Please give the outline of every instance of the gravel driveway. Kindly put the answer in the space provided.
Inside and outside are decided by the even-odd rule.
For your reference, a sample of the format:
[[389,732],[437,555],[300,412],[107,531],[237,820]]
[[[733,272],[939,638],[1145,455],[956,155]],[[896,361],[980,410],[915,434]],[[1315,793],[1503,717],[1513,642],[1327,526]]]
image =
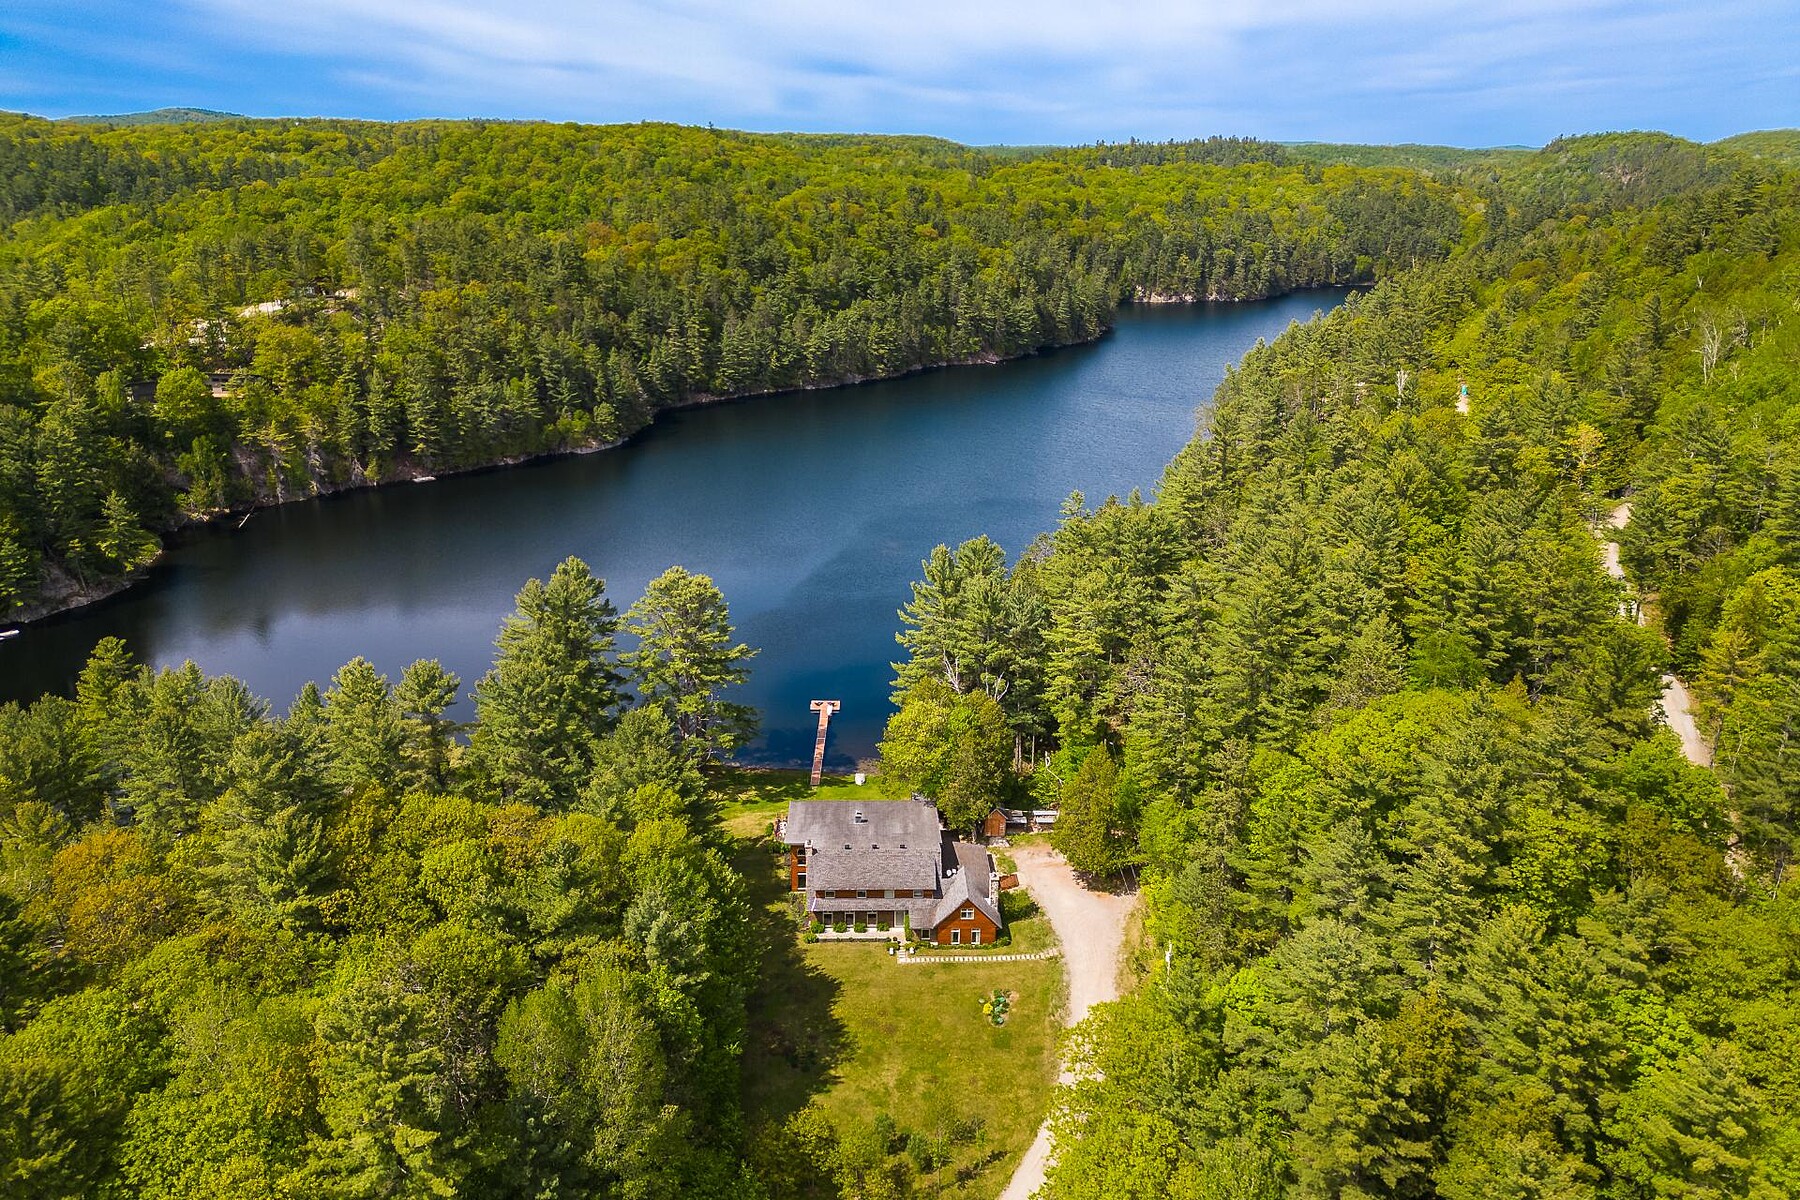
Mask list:
[[[1696,766],[1711,766],[1712,751],[1699,731],[1693,712],[1693,701],[1684,683],[1674,674],[1665,674],[1662,678],[1663,691],[1661,705],[1665,721],[1678,737],[1685,756]],[[1604,567],[1610,576],[1625,582],[1626,576],[1620,561],[1619,545],[1616,540],[1609,540],[1602,543]],[[1621,532],[1630,521],[1632,507],[1630,503],[1621,503],[1610,514],[1607,525],[1613,530]],[[1647,614],[1640,610],[1638,618],[1640,624],[1648,624]]]
[[[1061,942],[1069,993],[1064,1023],[1072,1025],[1080,1021],[1093,1005],[1117,998],[1117,975],[1127,920],[1138,899],[1135,894],[1122,896],[1088,890],[1080,884],[1060,854],[1047,846],[1029,845],[1011,849],[1021,882],[1042,909]],[[1044,1123],[999,1200],[1027,1200],[1043,1183],[1051,1151],[1049,1122]],[[1069,1083],[1072,1077],[1065,1067],[1058,1082]]]

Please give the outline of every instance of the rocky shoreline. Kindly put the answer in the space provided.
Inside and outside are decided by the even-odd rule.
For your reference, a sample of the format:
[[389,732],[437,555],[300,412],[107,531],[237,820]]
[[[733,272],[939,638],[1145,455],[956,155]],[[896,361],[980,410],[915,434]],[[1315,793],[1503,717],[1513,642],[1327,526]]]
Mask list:
[[[30,625],[95,604],[127,590],[146,577],[149,568],[166,555],[170,538],[188,530],[231,521],[246,522],[256,511],[352,491],[404,483],[416,483],[615,449],[628,443],[666,412],[900,379],[950,367],[996,365],[1102,339],[1113,330],[1110,323],[1086,339],[1052,343],[1009,356],[990,352],[913,366],[885,374],[836,378],[785,388],[719,395],[700,393],[656,409],[647,423],[620,438],[520,455],[459,467],[435,467],[407,462],[397,464],[380,478],[370,478],[358,463],[341,483],[314,472],[307,491],[289,495],[260,496],[247,505],[194,515],[163,532],[163,547],[149,565],[127,576],[90,585],[81,584],[57,564],[45,567],[45,585],[37,599],[0,620],[5,627]],[[1166,292],[1135,287],[1123,303],[1153,305],[1272,299],[1276,296],[1239,297]]]
[[143,580],[168,552],[170,539],[187,531],[234,521],[242,526],[258,511],[350,492],[407,483],[428,483],[437,479],[501,469],[577,455],[585,455],[622,447],[655,424],[658,417],[667,412],[894,380],[949,367],[998,365],[1069,346],[1097,341],[1111,332],[1110,324],[1082,342],[1055,343],[1011,356],[988,353],[921,365],[886,374],[825,380],[793,387],[722,395],[696,394],[656,409],[647,423],[622,437],[457,467],[436,467],[407,462],[397,464],[379,478],[371,478],[358,463],[341,483],[314,473],[307,490],[289,495],[259,496],[247,505],[193,515],[161,533],[163,544],[155,558],[129,575],[84,585],[58,564],[47,565],[39,597],[0,620],[0,628],[23,627],[90,606],[120,594]]

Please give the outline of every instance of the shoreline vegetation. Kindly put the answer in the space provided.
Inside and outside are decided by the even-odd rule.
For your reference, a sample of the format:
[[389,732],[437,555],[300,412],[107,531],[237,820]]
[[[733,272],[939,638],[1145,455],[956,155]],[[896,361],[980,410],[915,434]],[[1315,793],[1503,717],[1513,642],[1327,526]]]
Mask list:
[[[1114,329],[1110,323],[1082,340],[1046,345],[1004,356],[989,354],[910,367],[887,375],[855,377],[801,384],[793,387],[722,395],[693,396],[668,404],[652,414],[646,426],[611,441],[557,448],[460,467],[431,469],[419,464],[398,464],[390,474],[376,480],[363,475],[353,481],[337,485],[315,480],[316,490],[279,497],[257,497],[244,506],[184,516],[180,523],[161,531],[163,542],[154,556],[138,565],[131,574],[84,585],[60,572],[41,588],[42,601],[25,604],[0,619],[0,624],[21,628],[109,600],[142,583],[173,547],[170,540],[236,521],[240,530],[256,513],[289,504],[323,499],[374,488],[435,482],[440,478],[472,475],[624,448],[651,429],[661,414],[897,380],[934,371],[963,367],[996,366],[1102,340]],[[1144,304],[1216,303],[1219,299],[1159,295],[1130,302]],[[1247,302],[1280,298],[1273,295],[1243,299]]]
[[1410,170],[1300,162],[1276,145],[1238,139],[1003,155],[924,138],[767,136],[664,125],[598,127],[472,122],[237,121],[108,127],[0,116],[0,407],[0,619],[33,620],[99,595],[155,561],[163,534],[206,519],[381,481],[447,474],[619,444],[671,408],[890,378],[948,365],[999,362],[1104,336],[1120,304],[1267,298],[1314,286],[1359,286],[1448,253],[1464,239],[1476,193]]
[[[1004,355],[990,353],[908,367],[889,374],[840,378],[781,388],[720,395],[695,395],[666,405],[651,415],[648,424],[625,436],[608,441],[545,450],[461,467],[430,468],[422,464],[398,464],[383,478],[373,479],[361,474],[351,482],[336,484],[314,480],[315,490],[279,497],[259,496],[242,506],[183,516],[180,523],[159,531],[162,543],[154,557],[138,565],[131,574],[84,585],[61,571],[51,576],[40,589],[41,600],[22,605],[0,619],[5,626],[22,628],[107,601],[143,583],[174,546],[172,540],[235,521],[240,529],[257,513],[284,505],[322,499],[373,488],[424,483],[625,448],[651,429],[661,414],[893,381],[936,371],[967,367],[997,366],[1101,341],[1114,331],[1110,322],[1080,340],[1052,343]],[[1235,297],[1138,291],[1120,306],[1170,306],[1215,303],[1255,303],[1313,290],[1356,286],[1325,283],[1259,296]]]

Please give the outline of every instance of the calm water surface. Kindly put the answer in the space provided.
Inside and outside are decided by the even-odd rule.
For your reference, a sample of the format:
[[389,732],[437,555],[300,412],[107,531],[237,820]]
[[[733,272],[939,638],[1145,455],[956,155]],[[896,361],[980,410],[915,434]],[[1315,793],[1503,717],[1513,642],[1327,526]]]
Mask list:
[[183,539],[143,584],[104,604],[33,627],[0,645],[0,701],[68,689],[93,645],[107,634],[124,637],[141,660],[170,665],[191,657],[210,673],[232,673],[283,707],[307,679],[323,679],[358,653],[394,677],[414,658],[438,657],[470,686],[488,665],[495,633],[523,581],[575,553],[593,566],[621,611],[670,563],[711,575],[725,592],[741,637],[761,650],[742,698],[762,710],[765,736],[745,757],[757,762],[798,762],[811,758],[814,697],[841,698],[845,707],[833,723],[829,758],[841,768],[872,752],[887,714],[897,610],[931,547],[988,533],[1015,555],[1055,522],[1060,503],[1077,488],[1092,501],[1155,485],[1165,464],[1193,434],[1195,410],[1253,343],[1342,300],[1331,290],[1258,303],[1126,308],[1106,340],[998,366],[945,369],[887,382],[670,413],[623,449],[417,485],[403,484],[259,512],[241,530],[210,528]]

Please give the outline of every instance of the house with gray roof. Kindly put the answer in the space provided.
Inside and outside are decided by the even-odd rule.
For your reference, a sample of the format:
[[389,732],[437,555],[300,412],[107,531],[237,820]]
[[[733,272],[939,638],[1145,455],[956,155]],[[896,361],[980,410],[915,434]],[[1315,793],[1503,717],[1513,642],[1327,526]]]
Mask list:
[[777,828],[777,836],[788,848],[791,890],[804,894],[809,915],[827,926],[859,924],[898,933],[908,927],[920,938],[943,945],[991,945],[1002,928],[997,874],[986,847],[954,839],[945,829],[936,806],[921,797],[909,800],[834,801],[795,801]]

